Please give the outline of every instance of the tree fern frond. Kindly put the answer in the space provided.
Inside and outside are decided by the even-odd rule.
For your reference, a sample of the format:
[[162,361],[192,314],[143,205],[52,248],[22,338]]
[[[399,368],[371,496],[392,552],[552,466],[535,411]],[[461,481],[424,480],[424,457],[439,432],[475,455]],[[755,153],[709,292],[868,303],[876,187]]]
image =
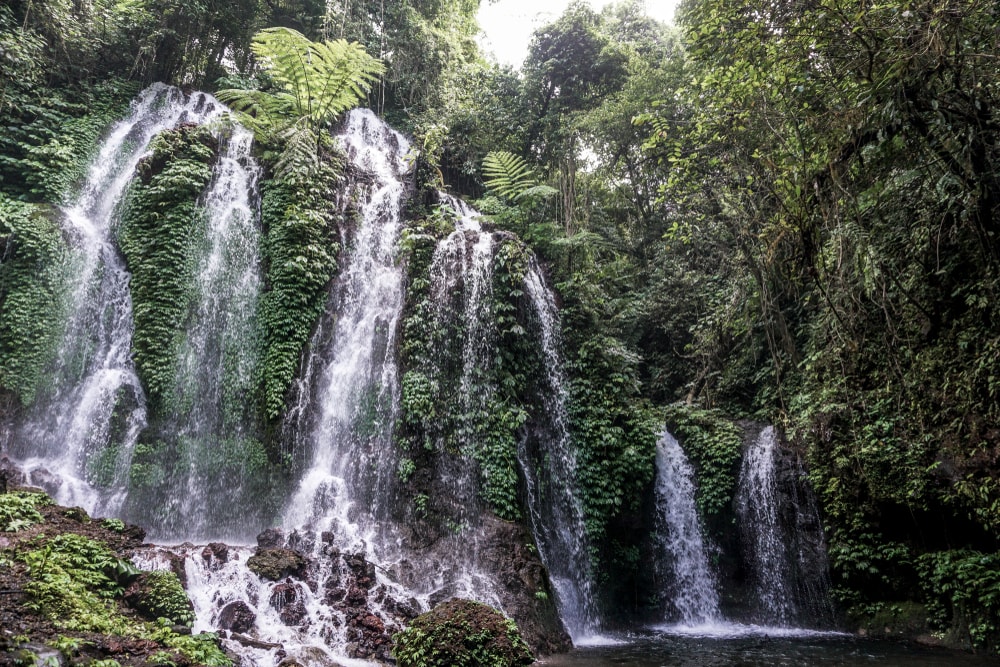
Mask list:
[[359,43],[342,40],[319,43],[313,42],[297,31],[282,27],[263,29],[254,36],[250,47],[273,85],[273,90],[262,91],[230,89],[219,92],[218,98],[232,107],[259,139],[284,145],[275,165],[277,175],[285,177],[313,170],[319,161],[319,136],[325,125],[360,102],[386,69],[381,61],[369,55]]
[[507,151],[492,151],[483,159],[483,168],[486,186],[502,197],[513,199],[519,198],[522,194],[539,185],[533,168],[522,158]]
[[540,184],[528,188],[518,193],[514,199],[519,200],[546,199],[558,194],[559,192],[556,188],[544,184]]
[[298,123],[286,129],[279,137],[284,145],[284,149],[275,163],[274,171],[277,178],[284,180],[294,180],[300,178],[307,178],[316,172],[319,167],[319,154],[317,148],[317,135],[309,125],[304,123]]

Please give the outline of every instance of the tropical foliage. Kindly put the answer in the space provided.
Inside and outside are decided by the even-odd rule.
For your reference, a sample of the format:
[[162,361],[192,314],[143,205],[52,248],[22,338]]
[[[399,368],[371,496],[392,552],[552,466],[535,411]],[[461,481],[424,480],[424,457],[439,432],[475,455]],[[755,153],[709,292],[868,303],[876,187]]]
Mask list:
[[262,75],[268,83],[267,89],[224,89],[217,93],[218,98],[240,113],[239,118],[267,145],[281,144],[283,148],[275,163],[275,171],[280,178],[294,173],[313,174],[319,167],[320,152],[325,136],[322,132],[331,121],[363,100],[373,84],[385,70],[381,62],[367,53],[362,45],[341,40],[314,43],[297,31],[289,28],[276,27],[263,30],[254,35],[251,47],[261,67]]

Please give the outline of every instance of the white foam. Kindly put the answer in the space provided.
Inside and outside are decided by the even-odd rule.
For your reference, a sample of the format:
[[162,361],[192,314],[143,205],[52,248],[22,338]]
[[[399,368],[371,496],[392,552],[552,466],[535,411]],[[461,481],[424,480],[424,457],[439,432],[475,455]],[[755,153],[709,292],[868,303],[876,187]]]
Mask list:
[[847,633],[834,631],[800,628],[769,626],[723,622],[711,622],[700,624],[668,624],[653,626],[650,629],[656,632],[671,636],[696,637],[719,639],[726,639],[746,637],[770,637],[793,638],[822,637],[838,637],[851,636]]

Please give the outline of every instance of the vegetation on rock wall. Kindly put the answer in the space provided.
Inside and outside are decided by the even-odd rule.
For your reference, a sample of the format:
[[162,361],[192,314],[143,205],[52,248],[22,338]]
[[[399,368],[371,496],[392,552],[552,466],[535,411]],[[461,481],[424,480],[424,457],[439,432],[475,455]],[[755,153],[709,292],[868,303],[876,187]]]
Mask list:
[[61,286],[66,250],[53,213],[47,207],[14,201],[0,192],[0,321],[0,390],[10,391],[22,405],[30,404],[42,379],[44,370],[58,343]]
[[337,182],[337,172],[325,165],[308,180],[269,180],[263,184],[261,213],[264,230],[263,249],[268,289],[263,295],[260,307],[265,346],[261,368],[261,389],[263,410],[270,420],[283,414],[287,392],[295,376],[303,349],[325,305],[328,285],[335,274],[339,249],[334,223],[337,219],[332,200],[333,185]]
[[184,330],[184,317],[192,295],[190,289],[195,268],[195,241],[199,228],[204,225],[204,213],[196,204],[211,178],[211,166],[216,158],[217,142],[208,129],[198,126],[164,131],[154,139],[149,155],[139,166],[139,180],[131,188],[118,231],[119,242],[132,276],[130,287],[133,300],[134,333],[132,342],[136,367],[151,400],[161,403],[174,382],[176,353]]
[[[417,485],[435,450],[468,455],[480,465],[483,498],[500,517],[523,517],[515,463],[517,441],[531,426],[539,390],[539,360],[521,282],[531,251],[544,262],[561,307],[571,429],[588,531],[603,578],[623,587],[635,582],[653,478],[656,435],[667,421],[699,470],[699,508],[706,516],[725,512],[735,488],[737,440],[724,415],[783,424],[807,458],[827,528],[835,593],[855,620],[918,615],[957,640],[995,651],[1000,634],[992,593],[1000,568],[994,557],[1000,520],[1000,340],[996,331],[1000,253],[1000,147],[997,6],[981,1],[770,3],[686,0],[675,32],[646,18],[637,2],[596,11],[580,3],[537,32],[520,72],[483,62],[472,43],[476,3],[461,0],[424,4],[287,0],[262,6],[208,1],[191,7],[171,0],[78,3],[14,0],[0,9],[0,345],[0,389],[29,403],[58,332],[59,272],[66,254],[49,210],[71,190],[97,133],[123,99],[152,78],[217,84],[232,89],[269,91],[266,69],[251,61],[251,35],[266,26],[287,25],[310,39],[352,39],[386,61],[386,77],[370,101],[413,132],[425,156],[418,182],[480,197],[480,207],[505,235],[497,246],[492,300],[484,311],[494,325],[496,354],[473,378],[486,401],[473,411],[460,407],[454,352],[465,325],[435,320],[427,277],[435,245],[452,227],[446,214],[423,212],[405,240],[409,279],[401,348],[403,410],[401,480]],[[305,345],[324,307],[350,205],[338,203],[338,160],[323,138],[314,143],[321,168],[284,170],[282,136],[261,147],[267,170],[261,189],[267,290],[260,307],[265,337],[256,406],[274,427],[282,413]],[[137,364],[154,397],[166,385],[168,352],[186,289],[185,232],[214,156],[197,131],[186,127],[161,139],[142,183],[134,188],[120,234],[134,277]],[[135,479],[162,474],[141,447],[136,454]],[[414,505],[434,505],[420,490]]]
[[233,664],[220,648],[215,635],[178,633],[172,624],[190,625],[193,620],[191,604],[173,572],[141,572],[128,559],[129,552],[141,544],[143,533],[136,527],[92,521],[81,509],[55,506],[47,496],[17,490],[0,494],[0,517],[12,508],[20,516],[29,518],[2,528],[8,533],[0,554],[0,573],[7,591],[18,596],[16,626],[7,608],[3,611],[6,628],[20,631],[0,634],[0,649],[29,658],[26,652],[45,644],[54,647],[68,659],[95,660],[116,656],[125,662],[131,652],[149,658],[157,654],[177,664],[193,664],[224,667]]

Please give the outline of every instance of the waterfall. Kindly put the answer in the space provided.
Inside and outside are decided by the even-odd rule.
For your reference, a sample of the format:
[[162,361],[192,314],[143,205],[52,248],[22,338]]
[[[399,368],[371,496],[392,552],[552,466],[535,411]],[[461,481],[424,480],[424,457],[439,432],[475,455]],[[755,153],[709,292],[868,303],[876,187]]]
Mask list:
[[751,573],[758,605],[758,612],[766,622],[786,625],[795,615],[795,608],[788,579],[789,570],[781,528],[778,516],[779,507],[777,502],[775,472],[776,437],[774,426],[767,426],[747,449],[742,460],[737,498],[737,506],[749,555],[748,560],[752,565]]
[[[568,394],[559,351],[559,327],[557,307],[536,260],[531,258],[524,280],[524,289],[537,323],[537,334],[544,374],[540,419],[545,422],[542,443],[530,448],[527,436],[519,437],[517,459],[528,490],[529,520],[541,560],[548,570],[562,620],[575,642],[597,632],[597,614],[590,571],[589,550],[582,508],[574,493],[576,464],[569,436],[566,403]],[[464,329],[462,333],[460,396],[465,414],[472,420],[485,415],[495,386],[486,381],[495,363],[497,336],[493,313],[488,309],[492,293],[494,252],[502,233],[483,231],[478,220],[479,213],[458,199],[442,194],[443,204],[457,214],[455,231],[437,244],[431,268],[431,291],[440,325],[461,313]],[[461,438],[467,456],[471,456],[477,441],[474,424],[465,424]],[[474,484],[467,465],[461,473],[451,473],[459,488],[470,489]],[[461,303],[455,303],[455,293],[461,291]]]
[[525,279],[525,290],[532,303],[538,321],[547,387],[543,397],[543,408],[551,421],[550,435],[536,465],[522,440],[519,449],[519,459],[528,487],[531,522],[541,556],[557,594],[561,616],[574,643],[597,632],[599,618],[594,599],[594,585],[591,573],[589,546],[582,505],[575,492],[576,460],[569,433],[567,406],[568,392],[559,350],[559,332],[558,309],[536,260],[532,258]]
[[828,599],[828,575],[822,532],[814,500],[802,481],[803,473],[797,460],[781,461],[778,437],[774,426],[767,426],[746,449],[741,466],[736,506],[755,605],[753,614],[757,622],[784,627],[803,621],[827,626],[832,624],[834,615]]
[[340,138],[354,168],[372,176],[373,182],[360,208],[361,220],[331,301],[337,313],[332,338],[324,346],[315,341],[308,364],[318,376],[313,401],[315,413],[304,442],[309,456],[302,478],[284,513],[284,526],[303,526],[316,531],[336,530],[341,547],[362,551],[374,558],[376,542],[377,520],[387,516],[397,458],[391,437],[399,407],[398,371],[395,357],[397,331],[403,303],[403,269],[396,263],[397,243],[402,229],[408,142],[369,110],[352,110]]
[[253,436],[246,397],[253,389],[253,375],[257,360],[257,335],[255,314],[261,287],[257,193],[259,169],[251,156],[253,134],[237,124],[227,134],[217,129],[215,135],[225,147],[202,202],[207,222],[204,236],[198,245],[195,289],[177,359],[177,368],[170,403],[175,406],[170,423],[185,455],[180,482],[172,488],[156,532],[159,539],[201,539],[223,535],[247,538],[245,505],[252,501],[241,499],[239,510],[213,502],[213,489],[224,489],[229,498],[239,498],[243,478],[214,479],[210,466],[203,465],[206,458],[241,460],[246,441]]
[[133,326],[128,270],[111,239],[118,205],[152,139],[160,132],[186,122],[202,123],[221,114],[224,109],[211,96],[199,93],[186,97],[177,89],[157,83],[143,91],[132,105],[129,116],[115,125],[103,141],[74,202],[62,210],[65,233],[73,248],[67,288],[67,322],[51,375],[50,390],[39,398],[14,433],[12,452],[20,458],[33,483],[47,486],[61,504],[80,505],[97,514],[117,515],[125,499],[129,466],[134,445],[146,421],[146,399],[130,355]]
[[670,568],[672,585],[664,592],[675,608],[681,626],[695,626],[715,623],[720,619],[719,600],[716,582],[709,565],[707,552],[695,503],[694,472],[678,441],[665,430],[657,444],[656,464],[657,470],[656,503],[660,549]]

